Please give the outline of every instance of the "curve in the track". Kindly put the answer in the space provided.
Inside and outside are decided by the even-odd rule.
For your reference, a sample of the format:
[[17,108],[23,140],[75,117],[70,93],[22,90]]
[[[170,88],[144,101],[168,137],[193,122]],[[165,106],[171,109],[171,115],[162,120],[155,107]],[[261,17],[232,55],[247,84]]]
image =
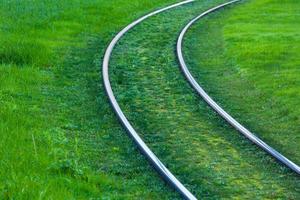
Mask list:
[[112,106],[116,114],[129,134],[142,152],[146,156],[150,162],[165,180],[171,184],[185,199],[196,200],[196,197],[171,173],[157,157],[145,143],[139,135],[132,126],[124,114],[119,105],[115,97],[110,83],[109,76],[109,63],[113,49],[117,43],[122,37],[125,34],[131,29],[146,19],[160,13],[179,6],[193,2],[195,0],[186,0],[155,11],[144,16],[131,23],[115,36],[109,45],[105,53],[102,72],[104,85],[107,95]]
[[279,161],[295,172],[300,176],[300,167],[277,151],[255,135],[237,121],[230,115],[211,98],[197,82],[192,75],[189,70],[183,56],[182,47],[183,40],[186,33],[193,24],[200,19],[209,14],[234,3],[241,1],[242,0],[234,0],[215,7],[201,14],[188,23],[183,29],[180,34],[178,38],[177,45],[177,55],[182,71],[190,84],[196,91],[208,104],[212,108],[231,125],[247,138]]

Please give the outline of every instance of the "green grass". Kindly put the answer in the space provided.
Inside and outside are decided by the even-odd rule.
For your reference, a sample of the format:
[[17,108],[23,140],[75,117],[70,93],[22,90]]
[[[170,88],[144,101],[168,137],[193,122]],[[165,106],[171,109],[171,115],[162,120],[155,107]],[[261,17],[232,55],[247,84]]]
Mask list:
[[[31,0],[17,1],[0,0],[0,156],[0,199],[178,199],[179,195],[163,182],[136,148],[116,119],[104,93],[100,73],[102,57],[105,49],[112,38],[119,30],[136,18],[154,9],[175,2],[170,0],[155,0],[151,1],[125,0],[108,1],[100,0],[51,1],[45,0],[35,1]],[[224,1],[220,0],[203,0],[191,5],[173,10],[150,19],[127,34],[114,51],[111,69],[112,83],[118,99],[126,114],[145,140],[166,165],[198,196],[208,199],[299,199],[299,181],[297,177],[247,141],[218,117],[197,97],[182,76],[174,53],[175,43],[180,29],[187,21],[206,9]],[[202,23],[208,29],[197,28],[189,34],[197,34],[186,38],[198,40],[184,43],[189,47],[187,54],[207,58],[207,54],[198,51],[203,41],[211,41],[207,45],[211,55],[217,53],[214,45],[224,39],[223,35],[227,35],[227,48],[236,51],[231,32],[236,16],[230,13],[239,13],[240,18],[249,15],[247,6],[259,7],[258,1],[254,1],[223,12]],[[209,80],[214,83],[210,90],[217,98],[226,97],[225,93],[218,93],[218,85],[222,80],[211,74],[203,83]],[[232,106],[239,98],[228,98],[224,102],[231,111],[238,114]],[[194,60],[193,71],[201,72],[199,62]],[[226,19],[228,26],[219,26],[221,22],[218,18]],[[250,128],[260,127],[259,123],[249,124]],[[227,61],[223,55],[218,61],[222,64]],[[212,40],[211,34],[218,36],[218,40]],[[268,132],[259,131],[267,139]],[[264,115],[250,114],[258,118]],[[296,20],[286,19],[290,22],[298,22]]]

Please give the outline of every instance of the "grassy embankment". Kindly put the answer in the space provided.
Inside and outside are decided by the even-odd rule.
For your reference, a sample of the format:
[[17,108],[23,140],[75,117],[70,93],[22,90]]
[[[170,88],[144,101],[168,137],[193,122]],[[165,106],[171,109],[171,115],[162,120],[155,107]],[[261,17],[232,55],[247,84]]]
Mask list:
[[[158,155],[179,178],[189,186],[195,194],[206,199],[232,199],[299,199],[300,180],[296,175],[283,167],[258,148],[241,136],[214,113],[197,95],[193,94],[191,89],[181,73],[174,52],[176,39],[179,31],[188,20],[209,7],[222,1],[198,1],[197,3],[183,8],[154,17],[136,28],[126,35],[114,51],[111,75],[117,98],[134,125]],[[210,87],[209,91],[214,97],[219,91],[219,100],[224,96],[221,105],[226,102],[226,110],[229,106],[231,113],[238,105],[242,110],[245,104],[237,104],[234,100],[239,99],[244,92],[249,93],[253,92],[252,88],[235,89],[235,87],[250,87],[250,83],[238,85],[239,77],[230,77],[230,73],[215,73],[218,67],[225,70],[228,65],[224,65],[219,55],[223,52],[223,26],[219,26],[224,19],[228,24],[224,32],[230,37],[229,28],[252,28],[256,24],[247,24],[248,15],[258,14],[260,9],[272,10],[269,15],[265,14],[261,20],[273,19],[271,13],[280,12],[274,7],[275,3],[271,1],[260,8],[260,1],[251,1],[232,8],[221,11],[196,26],[188,36],[185,42],[186,52],[192,60],[193,72],[197,71],[201,76],[206,78],[201,80],[204,86]],[[256,57],[250,54],[242,54],[242,49],[237,44],[230,42],[239,39],[232,35],[231,40],[225,44],[230,45],[230,51],[226,55],[231,58],[235,55],[234,50],[244,56],[242,60],[250,62],[258,62]],[[251,116],[261,119],[264,114],[252,112]],[[262,43],[250,40],[247,49],[252,49],[250,42],[257,46]],[[234,24],[234,19],[246,22],[244,26]],[[252,97],[252,104],[258,106],[256,97]],[[263,121],[256,120],[254,124],[259,127]],[[237,98],[228,98],[236,94]],[[292,127],[297,127],[295,120]],[[274,118],[282,117],[274,114]],[[288,142],[284,144],[294,147]],[[237,80],[237,85],[231,84]],[[243,33],[236,30],[236,34]],[[277,62],[275,57],[272,62]],[[263,23],[266,27],[269,23]],[[275,88],[269,88],[270,92]],[[212,57],[217,54],[217,58]],[[268,122],[267,117],[264,122]],[[200,6],[204,4],[208,6]]]
[[164,184],[136,149],[116,120],[102,90],[100,74],[101,60],[104,50],[114,34],[137,17],[154,9],[172,2],[167,0],[159,0],[143,2],[137,0],[123,1],[84,0],[68,1],[63,0],[57,1],[38,0],[15,1],[0,0],[0,134],[0,199],[63,199],[114,198],[131,199],[135,197],[158,198],[163,196],[167,198],[179,197]]

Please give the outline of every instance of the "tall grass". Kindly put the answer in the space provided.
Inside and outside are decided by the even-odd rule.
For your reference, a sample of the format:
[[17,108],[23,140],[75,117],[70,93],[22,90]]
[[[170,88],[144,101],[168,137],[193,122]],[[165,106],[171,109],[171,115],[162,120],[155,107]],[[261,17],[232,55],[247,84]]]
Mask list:
[[[155,8],[168,4],[172,0],[154,0],[150,1],[132,0],[72,0],[0,0],[0,199],[179,199],[178,195],[167,187],[139,153],[114,116],[102,88],[100,75],[101,61],[104,51],[112,37],[123,27],[131,21]],[[173,50],[177,35],[175,34],[189,19],[222,0],[205,0],[175,11],[171,11],[153,18],[126,35],[116,49],[112,63],[112,79],[118,99],[135,126],[149,144],[168,166],[193,192],[209,199],[224,198],[258,198],[299,199],[299,180],[263,153],[247,142],[217,117],[194,95],[180,72]],[[277,13],[281,6],[273,6],[276,1],[258,0],[245,5],[232,16],[230,10],[222,12],[217,16],[223,19],[229,17],[226,28],[208,20],[206,28],[199,28],[202,32],[195,31],[190,41],[186,43],[191,51],[196,51],[195,63],[206,61],[204,67],[218,71],[213,67],[224,63],[223,57],[214,59],[210,56],[223,51],[222,47],[225,43],[230,56],[235,55],[239,62],[238,75],[232,76],[248,80],[250,74],[256,81],[263,80],[257,73],[244,73],[252,70],[241,67],[245,62],[254,60],[242,53],[249,49],[253,54],[252,45],[260,48],[256,40],[251,40],[246,33],[254,24],[240,26],[245,32],[241,35],[235,35],[231,32],[239,20],[247,21],[249,5],[253,10],[265,8],[270,13],[261,18],[264,25],[268,24],[272,13]],[[257,91],[240,89],[242,85],[249,87],[247,82],[232,82],[228,71],[210,74],[201,68],[206,74],[200,78],[212,84],[210,92],[218,93],[218,97],[226,97],[225,91],[232,91],[231,87],[236,87],[234,93],[229,93],[227,108],[237,108],[230,105],[244,104],[239,99],[243,91]],[[248,48],[240,50],[241,41],[234,42],[241,36],[248,36],[242,39],[250,40]],[[290,56],[285,54],[274,57],[270,54],[269,60],[277,61]],[[254,111],[249,119],[241,119],[257,125]],[[249,98],[250,105],[256,105],[257,98]],[[285,110],[278,110],[289,119],[291,115],[285,114]],[[289,123],[280,123],[292,127],[294,119]],[[297,137],[290,147],[296,148]],[[293,80],[292,75],[283,79]],[[260,37],[260,31],[252,34]],[[291,138],[291,133],[283,132]],[[281,31],[290,30],[288,26]],[[283,44],[288,40],[281,38]],[[218,89],[221,84],[223,93]],[[290,9],[289,16],[294,16]],[[264,60],[257,60],[258,65]],[[296,1],[287,0],[285,5],[290,2]],[[259,2],[270,2],[263,5]],[[285,89],[280,92],[290,91]]]
[[[111,111],[101,87],[101,80],[99,75],[101,55],[113,34],[140,14],[144,13],[157,6],[164,4],[168,1],[155,1],[149,2],[131,1],[75,0],[0,0],[0,180],[0,199],[82,199],[105,198],[119,198],[130,199],[137,196],[156,197],[167,192],[166,196],[174,196],[157,176],[154,180],[155,174],[135,149],[131,142],[120,127]],[[146,182],[155,185],[154,189],[147,189]],[[126,180],[120,175],[120,171],[129,176]],[[139,169],[143,169],[143,174],[139,174]],[[121,12],[127,8],[128,13]],[[123,166],[129,166],[129,171]],[[128,158],[132,163],[127,163]]]

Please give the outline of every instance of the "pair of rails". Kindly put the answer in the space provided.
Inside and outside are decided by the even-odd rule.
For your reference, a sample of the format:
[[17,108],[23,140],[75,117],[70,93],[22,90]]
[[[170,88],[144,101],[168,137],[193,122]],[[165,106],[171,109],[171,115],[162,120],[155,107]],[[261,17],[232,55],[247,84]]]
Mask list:
[[[173,186],[175,190],[181,194],[183,198],[193,200],[198,199],[168,170],[164,165],[145,143],[138,134],[125,116],[116,99],[111,86],[109,76],[109,63],[114,47],[123,36],[130,30],[148,18],[173,8],[194,2],[196,0],[186,0],[152,12],[138,19],[127,26],[115,36],[109,45],[105,53],[102,72],[105,91],[114,110],[120,121],[139,148],[140,150],[147,158],[152,165],[162,177],[165,180]],[[182,30],[177,41],[177,56],[183,73],[188,81],[195,90],[207,103],[216,112],[243,135],[255,144],[299,175],[300,173],[300,167],[274,149],[259,138],[234,119],[211,98],[196,81],[190,72],[185,62],[182,50],[183,39],[186,33],[194,23],[205,16],[229,5],[239,2],[240,0],[233,0],[210,9],[202,13],[189,22]]]

